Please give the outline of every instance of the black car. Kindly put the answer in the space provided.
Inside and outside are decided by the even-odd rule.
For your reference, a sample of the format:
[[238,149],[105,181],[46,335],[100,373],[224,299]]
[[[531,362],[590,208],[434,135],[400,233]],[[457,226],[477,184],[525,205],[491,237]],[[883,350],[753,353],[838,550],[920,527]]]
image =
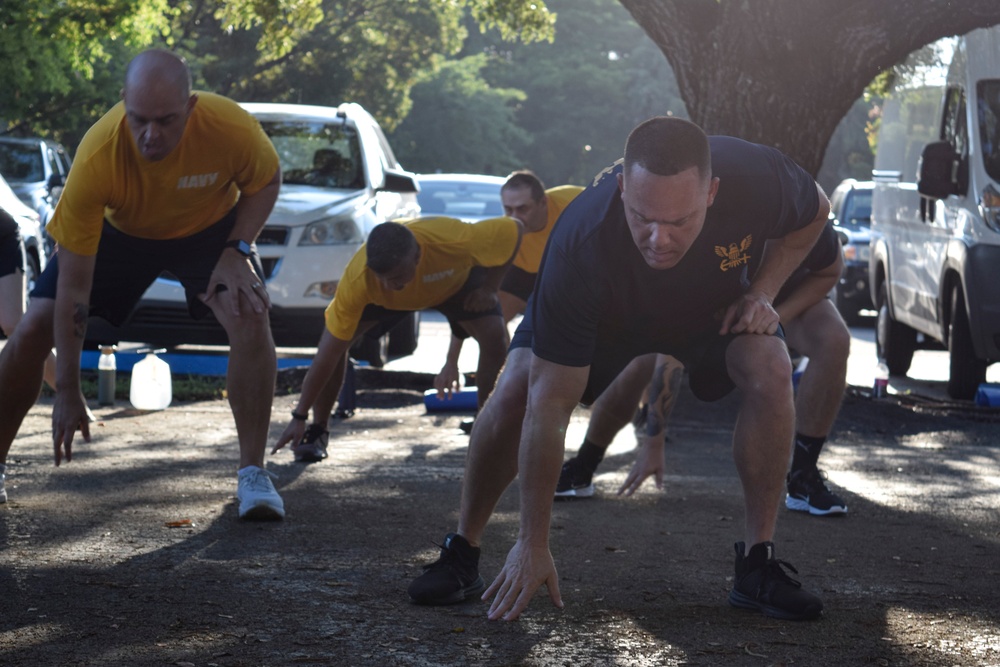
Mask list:
[[868,271],[870,243],[871,202],[874,182],[848,179],[840,183],[831,196],[831,219],[843,245],[845,260],[845,269],[835,289],[835,302],[838,310],[849,326],[860,322],[860,311],[873,309],[868,283]]

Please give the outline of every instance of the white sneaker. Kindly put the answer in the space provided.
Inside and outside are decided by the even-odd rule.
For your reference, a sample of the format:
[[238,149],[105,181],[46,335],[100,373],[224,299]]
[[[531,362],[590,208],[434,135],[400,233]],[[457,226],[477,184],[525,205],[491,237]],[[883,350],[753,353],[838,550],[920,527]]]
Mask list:
[[277,476],[257,466],[249,466],[239,471],[238,476],[238,482],[239,518],[249,520],[278,520],[283,519],[285,515],[283,501],[275,489],[271,480]]

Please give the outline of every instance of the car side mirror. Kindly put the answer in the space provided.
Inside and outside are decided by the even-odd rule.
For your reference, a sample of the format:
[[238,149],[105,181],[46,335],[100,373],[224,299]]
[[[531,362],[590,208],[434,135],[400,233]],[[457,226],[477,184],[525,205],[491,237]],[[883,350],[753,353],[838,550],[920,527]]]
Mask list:
[[392,170],[384,170],[384,181],[382,185],[378,190],[400,193],[417,193],[421,190],[414,176],[408,172]]
[[959,194],[959,173],[960,157],[951,144],[945,141],[929,143],[923,149],[918,166],[918,191],[922,196],[938,199],[942,199],[955,194]]
[[960,156],[947,141],[931,142],[923,147],[918,165],[918,176],[917,189],[921,196],[920,205],[921,219],[934,221],[935,213],[934,200],[947,198],[948,196],[960,193],[959,176]]

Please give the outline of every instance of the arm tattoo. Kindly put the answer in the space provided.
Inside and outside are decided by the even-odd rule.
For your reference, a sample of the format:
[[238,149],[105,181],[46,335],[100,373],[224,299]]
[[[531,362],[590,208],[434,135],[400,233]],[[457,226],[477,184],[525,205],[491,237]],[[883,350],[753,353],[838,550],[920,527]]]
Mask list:
[[662,364],[656,367],[649,389],[649,407],[646,425],[646,436],[653,436],[663,431],[666,427],[666,423],[675,403],[683,374],[683,367],[678,364]]
[[82,339],[85,337],[89,307],[87,304],[77,303],[74,306],[73,318],[74,333],[78,339]]

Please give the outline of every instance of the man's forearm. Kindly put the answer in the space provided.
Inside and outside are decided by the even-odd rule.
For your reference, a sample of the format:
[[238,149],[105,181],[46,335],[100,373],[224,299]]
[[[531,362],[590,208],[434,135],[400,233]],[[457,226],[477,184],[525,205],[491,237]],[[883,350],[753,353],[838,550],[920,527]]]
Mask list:
[[810,252],[825,224],[825,220],[817,219],[805,227],[778,239],[773,239],[767,242],[761,264],[750,285],[750,290],[765,294],[772,303],[788,278],[802,262]]
[[311,409],[336,369],[340,360],[344,359],[349,349],[350,342],[332,336],[328,331],[324,330],[315,356],[303,380],[299,401],[295,411],[304,414]]
[[569,421],[568,415],[563,419],[547,410],[544,416],[529,409],[524,421],[518,459],[520,483],[520,539],[534,546],[548,546],[549,540],[552,501],[563,462],[565,429]]
[[80,367],[82,348],[86,333],[86,327],[89,310],[87,303],[76,294],[61,293],[57,296],[54,320],[54,339],[56,351],[56,391],[80,388]]
[[238,239],[252,242],[256,239],[267,220],[277,199],[281,183],[281,174],[280,169],[274,176],[269,184],[255,194],[241,196],[236,208],[236,220],[230,237],[231,241]]

